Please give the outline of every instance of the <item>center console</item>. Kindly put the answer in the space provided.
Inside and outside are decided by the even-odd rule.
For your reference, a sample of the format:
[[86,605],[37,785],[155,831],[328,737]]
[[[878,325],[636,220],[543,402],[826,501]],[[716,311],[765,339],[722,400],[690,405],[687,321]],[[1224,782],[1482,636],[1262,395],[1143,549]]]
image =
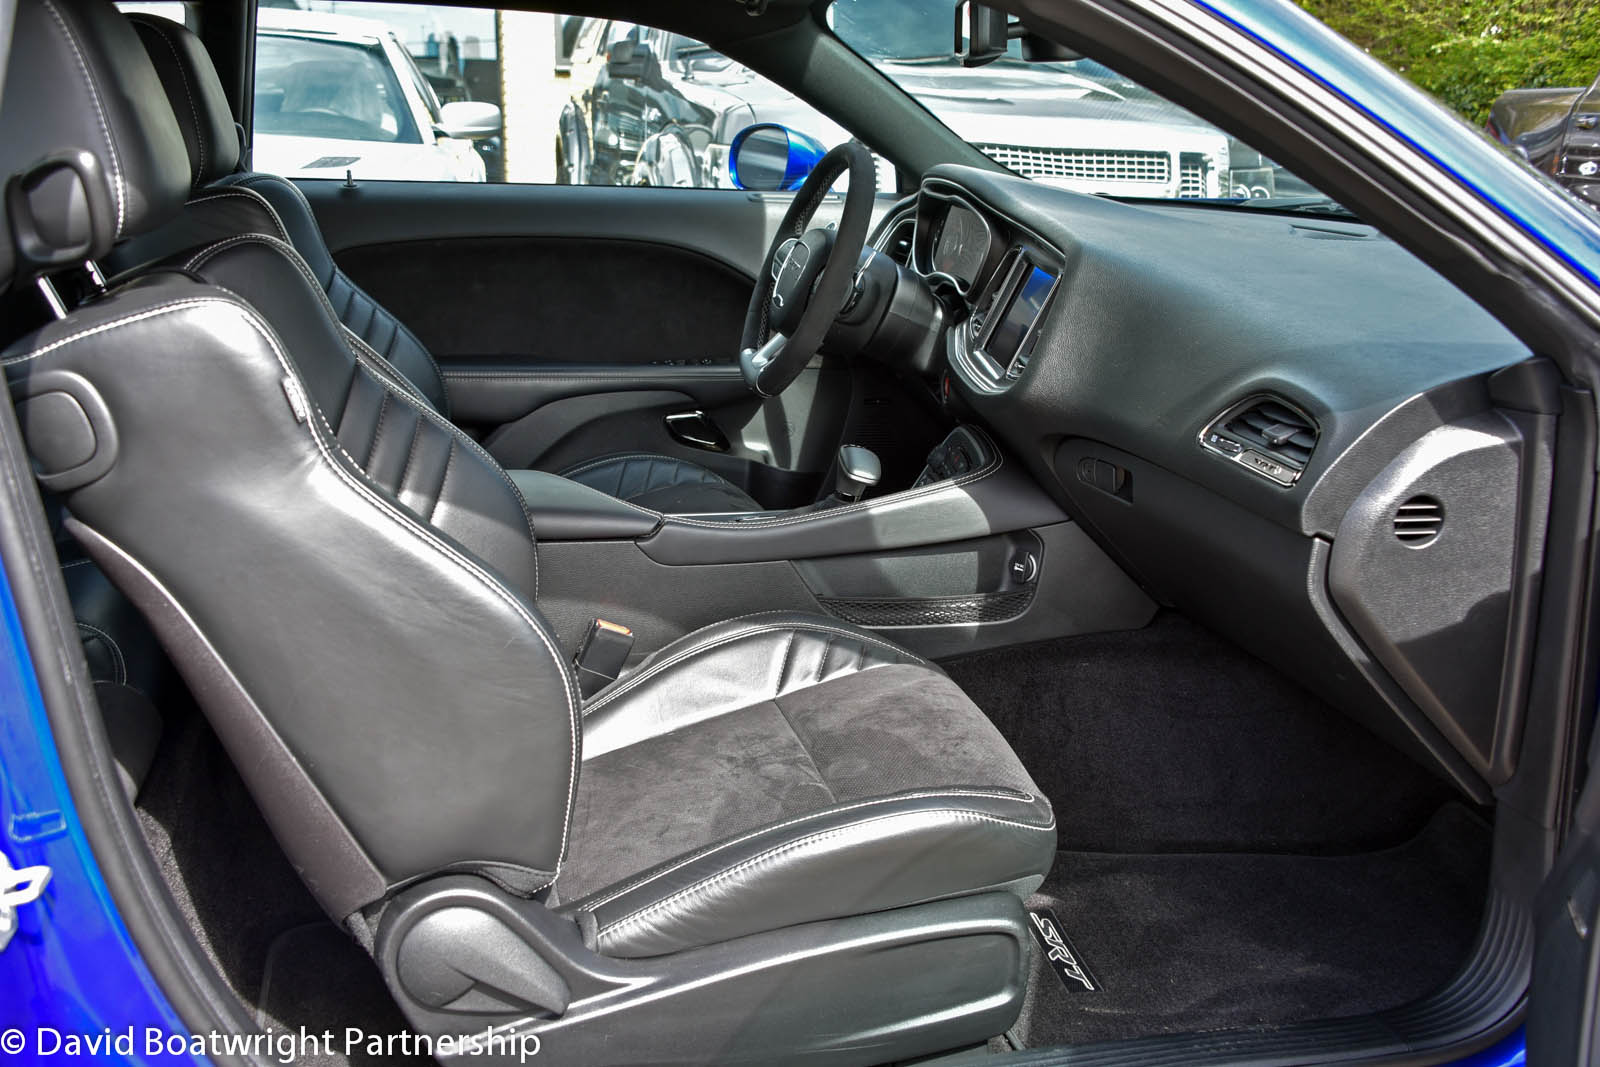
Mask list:
[[1155,607],[1012,458],[977,426],[959,426],[932,450],[921,473],[909,488],[851,502],[836,495],[803,510],[713,515],[657,514],[556,476],[526,470],[512,473],[530,506],[542,566],[538,604],[566,649],[575,652],[597,617],[628,626],[636,636],[632,654],[638,658],[703,625],[764,611],[799,609],[870,627],[930,658],[1071,634],[1141,626]]

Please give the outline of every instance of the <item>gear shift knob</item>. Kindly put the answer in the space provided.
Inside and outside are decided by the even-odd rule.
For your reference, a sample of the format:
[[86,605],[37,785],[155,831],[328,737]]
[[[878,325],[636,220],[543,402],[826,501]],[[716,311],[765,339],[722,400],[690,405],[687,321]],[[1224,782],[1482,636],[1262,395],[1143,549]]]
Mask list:
[[877,455],[867,448],[849,444],[840,446],[836,466],[835,495],[846,502],[854,502],[860,499],[866,490],[877,484],[881,477],[881,464]]

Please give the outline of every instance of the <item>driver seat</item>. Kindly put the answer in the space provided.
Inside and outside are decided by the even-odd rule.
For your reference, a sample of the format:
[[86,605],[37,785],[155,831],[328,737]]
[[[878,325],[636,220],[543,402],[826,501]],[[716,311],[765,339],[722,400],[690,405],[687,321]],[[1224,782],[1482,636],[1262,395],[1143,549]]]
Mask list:
[[[200,39],[183,25],[153,14],[129,15],[157,74],[187,148],[191,177],[191,199],[181,220],[118,249],[103,266],[115,275],[164,258],[174,252],[233,234],[259,233],[290,243],[309,267],[351,341],[392,366],[438,414],[450,419],[450,400],[446,380],[430,351],[400,320],[359,287],[337,266],[306,197],[292,182],[274,174],[240,171],[239,133],[214,65]],[[662,513],[721,513],[761,511],[761,505],[733,482],[686,458],[656,453],[631,452],[590,457],[550,471],[632,504]],[[532,482],[522,470],[507,470],[521,491]]]
[[[831,619],[783,612],[729,620],[684,637],[586,701],[538,606],[540,562],[534,532],[498,465],[362,348],[352,345],[295,251],[271,236],[217,240],[128,279],[0,352],[38,480],[63,498],[70,532],[154,626],[294,866],[320,904],[372,954],[414,1033],[485,1040],[491,1065],[528,1051],[482,1035],[528,1034],[552,1063],[881,1063],[978,1043],[1012,1025],[1022,1007],[1031,941],[1023,904],[1056,857],[1053,811],[998,731],[940,669],[874,635]],[[69,236],[75,247],[15,241],[24,277],[90,260],[179,212],[188,186],[181,139],[130,28],[108,0],[20,0],[0,133],[23,233]]]

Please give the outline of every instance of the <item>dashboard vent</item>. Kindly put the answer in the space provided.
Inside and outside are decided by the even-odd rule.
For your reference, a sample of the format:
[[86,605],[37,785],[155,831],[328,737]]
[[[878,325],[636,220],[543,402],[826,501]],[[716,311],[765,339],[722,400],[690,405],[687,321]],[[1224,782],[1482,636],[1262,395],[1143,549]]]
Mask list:
[[1310,419],[1275,399],[1263,399],[1241,410],[1224,423],[1223,429],[1244,442],[1301,470],[1308,462],[1317,440],[1317,429]]
[[1223,455],[1282,485],[1293,485],[1308,464],[1318,441],[1319,431],[1315,421],[1291,404],[1273,396],[1256,396],[1233,406],[1213,421],[1201,434],[1201,445],[1211,451]]
[[1423,494],[1412,497],[1400,505],[1396,512],[1394,520],[1394,534],[1399,541],[1411,547],[1423,547],[1436,539],[1442,529],[1444,518],[1443,504],[1434,498]]
[[903,266],[908,266],[911,258],[916,222],[915,217],[908,215],[894,223],[881,239],[880,251],[895,262]]

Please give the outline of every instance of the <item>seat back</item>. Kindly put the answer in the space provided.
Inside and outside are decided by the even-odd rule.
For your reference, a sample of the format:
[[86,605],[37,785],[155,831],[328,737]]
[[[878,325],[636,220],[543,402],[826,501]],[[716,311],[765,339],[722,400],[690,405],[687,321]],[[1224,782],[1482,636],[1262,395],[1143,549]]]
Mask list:
[[[564,853],[578,763],[578,705],[570,668],[536,609],[537,551],[525,509],[505,473],[371,354],[354,350],[303,261],[278,238],[243,234],[188,253],[174,268],[149,271],[13,344],[0,357],[40,479],[64,498],[69,531],[147,617],[227,748],[290,858],[331,915],[347,920],[400,885],[442,870],[477,872],[518,893],[533,894],[554,880]],[[142,199],[126,198],[118,234],[148,232],[181,203],[187,183],[162,182],[185,148],[166,109],[108,107],[154,88],[154,75],[128,21],[104,0],[21,0],[16,17],[16,51],[78,54],[82,63],[33,69],[29,85],[8,77],[0,123],[4,170],[16,173],[30,160],[11,151],[29,120],[22,104],[43,95],[67,115],[107,115],[104,129],[65,125]],[[130,144],[162,146],[142,160]],[[260,304],[238,296],[247,279]]]
[[[449,396],[443,375],[428,348],[390,312],[354,283],[336,264],[306,197],[291,181],[272,174],[236,171],[240,158],[235,122],[214,66],[200,39],[183,25],[155,15],[135,14],[130,17],[153,65],[188,149],[194,195],[185,212],[187,221],[148,238],[122,255],[117,267],[136,267],[198,243],[231,225],[233,233],[262,233],[289,241],[301,255],[343,326],[399,371],[416,392],[436,411],[449,415]],[[220,198],[227,191],[257,193],[271,208],[254,210]]]

